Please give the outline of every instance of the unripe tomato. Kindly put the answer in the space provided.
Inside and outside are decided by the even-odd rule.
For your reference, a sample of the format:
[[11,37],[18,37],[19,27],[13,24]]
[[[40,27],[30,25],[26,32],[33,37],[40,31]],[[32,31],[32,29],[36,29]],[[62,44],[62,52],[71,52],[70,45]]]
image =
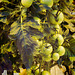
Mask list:
[[43,70],[42,75],[51,75],[50,72],[46,71],[44,71]]
[[53,14],[50,14],[49,20],[50,18],[50,23],[57,25],[58,24],[62,23],[63,19],[64,21],[64,16],[62,12],[57,10],[53,10],[51,13]]
[[55,44],[55,41],[57,41],[57,45],[62,45],[64,41],[64,39],[62,35],[60,34],[56,34],[52,36],[52,38]]
[[22,5],[26,7],[24,8],[29,8],[31,6],[33,2],[33,0],[21,0]]
[[63,46],[59,46],[57,49],[58,52],[60,56],[63,56],[65,53],[65,48]]
[[57,61],[58,59],[59,61],[59,57],[60,57],[58,53],[53,53],[53,57],[52,55],[53,60]]
[[40,3],[45,4],[50,7],[54,6],[53,5],[53,0],[40,0]]

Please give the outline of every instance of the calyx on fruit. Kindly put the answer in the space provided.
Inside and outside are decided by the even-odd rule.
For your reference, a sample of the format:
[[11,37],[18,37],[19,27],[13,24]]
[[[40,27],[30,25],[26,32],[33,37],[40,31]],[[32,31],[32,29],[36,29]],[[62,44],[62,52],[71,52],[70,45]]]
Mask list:
[[53,57],[52,55],[53,60],[57,61],[58,59],[59,61],[59,57],[60,57],[58,53],[53,53]]
[[21,0],[22,5],[26,7],[24,8],[29,8],[31,6],[33,2],[33,0]]
[[65,53],[65,48],[63,46],[59,46],[57,49],[58,52],[60,56],[63,56]]
[[56,41],[57,45],[62,45],[64,41],[64,39],[62,35],[60,34],[56,34],[52,36],[52,40],[53,40],[55,44]]
[[54,24],[58,25],[56,24],[61,24],[64,19],[64,16],[62,12],[57,10],[53,10],[51,13],[53,14],[50,14],[49,21],[50,19],[50,23]]
[[53,5],[53,0],[40,0],[40,3],[45,4],[50,7],[54,6]]

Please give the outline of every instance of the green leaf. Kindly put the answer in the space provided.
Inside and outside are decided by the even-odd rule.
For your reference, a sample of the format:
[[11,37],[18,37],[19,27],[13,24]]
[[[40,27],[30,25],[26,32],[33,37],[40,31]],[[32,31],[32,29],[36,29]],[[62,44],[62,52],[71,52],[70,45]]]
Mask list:
[[[36,22],[30,21],[29,19],[29,21],[22,23],[17,22],[19,21],[15,21],[11,26],[9,37],[12,39],[12,38],[16,40],[16,44],[18,48],[21,55],[21,60],[22,58],[23,62],[28,69],[30,66],[31,63],[32,65],[33,57],[33,53],[35,49],[35,45],[36,47],[37,45],[36,41],[31,38],[31,36],[37,36],[41,37],[42,35],[43,34],[39,31],[37,30],[39,29],[35,29],[37,26],[34,28],[32,28],[32,26],[35,26]],[[14,36],[14,37],[13,38],[13,36]],[[30,27],[30,26],[31,26],[31,27]]]
[[10,13],[6,11],[4,12],[0,12],[0,17],[2,17],[10,15]]
[[0,22],[6,23],[7,21],[7,17],[0,17]]
[[75,57],[69,57],[70,61],[73,61],[71,62],[75,61]]

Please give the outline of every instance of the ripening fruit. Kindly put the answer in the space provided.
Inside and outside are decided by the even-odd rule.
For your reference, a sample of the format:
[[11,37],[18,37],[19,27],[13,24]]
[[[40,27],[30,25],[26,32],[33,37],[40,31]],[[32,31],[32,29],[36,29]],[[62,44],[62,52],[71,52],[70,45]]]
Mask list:
[[26,7],[24,8],[29,8],[31,6],[33,2],[33,0],[21,0],[22,5]]
[[53,5],[53,0],[40,0],[40,3],[45,4],[50,7],[54,6]]
[[60,57],[58,53],[53,53],[53,57],[52,55],[53,60],[57,61],[58,59],[59,61],[59,57]]
[[43,70],[42,75],[51,75],[50,72],[46,71],[44,71]]
[[62,12],[57,10],[53,10],[51,13],[53,14],[50,14],[49,20],[50,18],[50,23],[57,25],[57,24],[61,24],[64,19],[64,16]]
[[54,34],[52,38],[54,41],[55,42],[58,44],[56,45],[62,45],[64,41],[64,40],[63,36],[59,34],[55,34],[55,36]]
[[59,46],[57,49],[58,52],[60,56],[63,56],[65,53],[65,48],[63,46]]
[[20,74],[18,75],[27,75],[26,69],[20,68]]

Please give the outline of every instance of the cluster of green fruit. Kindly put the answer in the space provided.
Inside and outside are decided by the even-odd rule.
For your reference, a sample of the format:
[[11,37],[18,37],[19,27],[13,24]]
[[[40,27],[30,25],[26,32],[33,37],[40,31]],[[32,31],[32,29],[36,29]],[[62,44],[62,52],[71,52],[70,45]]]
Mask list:
[[[49,18],[51,31],[50,33],[52,37],[51,36],[52,42],[52,43],[56,45],[58,47],[54,48],[53,56],[52,54],[53,61],[54,60],[56,61],[59,60],[60,56],[63,56],[65,53],[65,49],[62,45],[64,41],[64,40],[63,36],[59,33],[60,31],[60,25],[64,19],[64,16],[62,12],[57,10],[53,10],[49,15],[50,15]],[[55,30],[52,29],[56,28],[55,29]],[[54,47],[55,47],[55,46],[54,45]]]
[[[35,36],[31,37],[35,40],[36,40],[37,44],[38,42],[38,47],[36,47],[36,50],[33,55],[35,56],[40,55],[42,57],[42,61],[49,62],[52,60],[56,61],[59,60],[60,56],[63,56],[65,53],[65,49],[62,45],[64,41],[64,40],[63,36],[59,33],[60,31],[60,25],[64,19],[64,16],[62,12],[57,10],[52,10],[48,16],[48,18],[50,25],[49,23],[50,27],[50,35],[48,36],[52,37],[49,39],[53,41],[49,42],[46,42],[44,39],[40,41],[41,40],[37,40],[39,39]],[[58,0],[40,0],[39,2],[48,6],[48,7],[52,7],[54,5],[52,4],[60,1]],[[24,8],[28,8],[32,5],[33,1],[34,0],[21,0],[22,5],[26,7]],[[37,24],[40,24],[40,20],[41,22],[40,18],[36,17],[32,18],[39,23]],[[45,74],[50,75],[49,72],[45,71],[44,72],[43,70],[42,75],[47,75]],[[35,75],[39,75],[39,70],[38,68],[35,72],[36,74],[38,71],[38,74]],[[42,32],[45,30],[42,30],[41,27],[42,26],[38,27],[38,31],[39,30],[41,29],[42,31]],[[56,46],[51,45],[53,44]]]

